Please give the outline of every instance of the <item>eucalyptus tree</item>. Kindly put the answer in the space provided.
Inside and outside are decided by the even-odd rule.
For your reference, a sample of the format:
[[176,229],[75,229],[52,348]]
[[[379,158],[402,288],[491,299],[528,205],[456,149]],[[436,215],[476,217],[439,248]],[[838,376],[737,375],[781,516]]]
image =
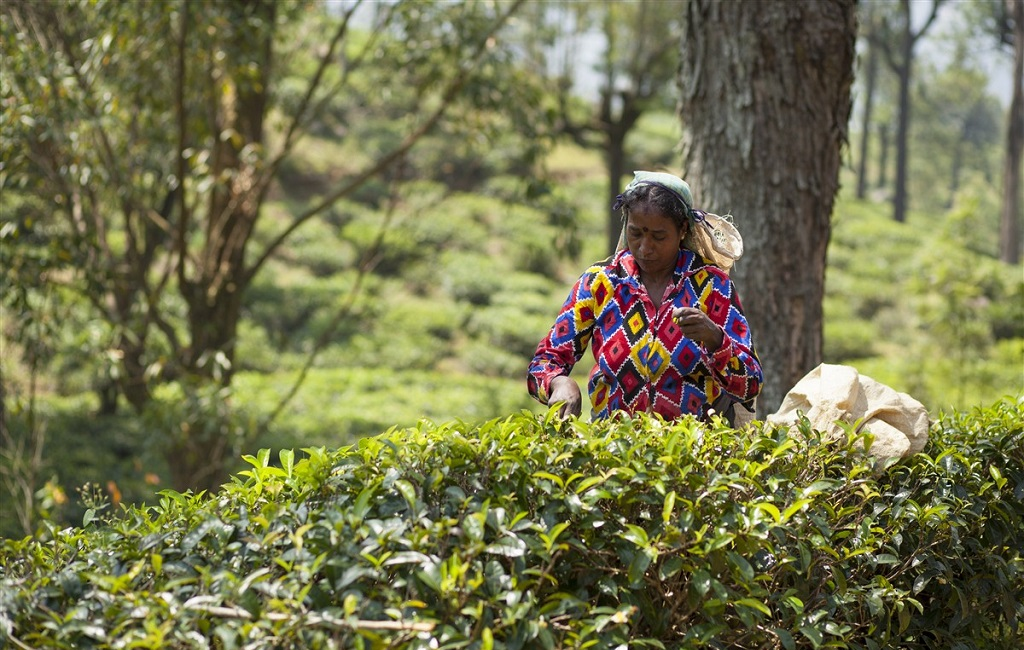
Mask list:
[[971,53],[997,54],[1007,56],[1010,70],[1010,104],[1005,113],[1004,143],[1002,153],[1003,158],[1001,180],[1002,190],[999,231],[999,258],[1010,265],[1020,263],[1022,251],[1021,238],[1023,192],[1022,181],[1022,165],[1024,161],[1024,3],[1020,0],[979,0],[975,2],[957,4],[959,30],[969,42]]
[[[375,5],[367,26],[356,27],[362,3],[282,3],[266,0],[215,3],[190,0],[139,3],[11,0],[2,4],[3,191],[27,194],[39,205],[5,228],[5,245],[18,246],[33,224],[44,224],[74,264],[67,273],[42,276],[38,282],[62,282],[79,290],[113,331],[111,350],[122,395],[142,414],[152,402],[154,385],[172,381],[203,400],[231,384],[243,295],[257,274],[300,227],[393,166],[444,120],[454,105],[494,95],[482,91],[477,72],[509,69],[499,31],[522,2],[417,3],[404,1]],[[280,224],[268,223],[264,206],[286,162],[328,108],[383,106],[391,95],[409,100],[393,108],[392,137],[383,139],[363,166],[342,165],[325,183],[326,189]],[[231,443],[224,429],[206,422],[181,423],[162,433],[176,488],[216,487]],[[335,116],[341,133],[364,113],[343,110]]]
[[826,254],[843,148],[848,134],[857,29],[855,0],[822,3],[815,0],[771,3],[730,2],[726,0],[690,0],[685,7],[679,78],[684,173],[693,186],[696,205],[720,214],[731,213],[744,238],[746,253],[733,269],[765,373],[765,384],[758,405],[758,413],[770,413],[778,407],[787,391],[822,360],[822,307]]
[[[860,142],[858,151],[856,197],[863,200],[867,194],[868,181],[867,177],[869,145],[871,138],[872,124],[872,117],[875,106],[875,95],[878,79],[879,57],[878,47],[872,44],[870,38],[865,38],[864,42],[863,63],[863,74],[858,75],[863,92],[860,102],[862,111],[861,116]],[[860,23],[862,31],[871,31],[875,22],[875,16],[874,5],[868,4],[862,12]]]

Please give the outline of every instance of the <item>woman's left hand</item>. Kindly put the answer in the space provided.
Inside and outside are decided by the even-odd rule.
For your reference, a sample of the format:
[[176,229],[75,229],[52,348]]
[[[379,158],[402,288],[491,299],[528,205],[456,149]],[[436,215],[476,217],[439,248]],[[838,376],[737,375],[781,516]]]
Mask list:
[[672,316],[673,320],[678,324],[684,336],[689,339],[703,343],[706,349],[712,352],[719,349],[724,341],[724,331],[716,324],[701,310],[693,307],[682,307],[673,309]]

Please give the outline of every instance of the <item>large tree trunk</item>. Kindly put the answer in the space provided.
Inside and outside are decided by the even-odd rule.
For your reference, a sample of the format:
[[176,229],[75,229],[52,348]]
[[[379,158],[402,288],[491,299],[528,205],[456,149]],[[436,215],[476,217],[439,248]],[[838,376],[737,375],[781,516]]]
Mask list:
[[776,410],[789,389],[822,360],[822,307],[826,254],[843,147],[847,139],[856,34],[855,0],[756,3],[707,0],[691,0],[686,6],[680,73],[684,168],[694,191],[696,206],[713,212],[733,214],[745,241],[746,252],[733,271],[765,373],[765,384],[758,402],[759,416]]
[[1024,154],[1024,86],[1024,0],[1006,0],[1008,11],[1014,21],[1014,64],[1013,93],[1008,118],[1008,124],[1003,176],[1003,195],[1001,209],[1000,248],[1000,259],[1009,264],[1018,264],[1021,259],[1021,235],[1020,230],[1022,190],[1022,158]]

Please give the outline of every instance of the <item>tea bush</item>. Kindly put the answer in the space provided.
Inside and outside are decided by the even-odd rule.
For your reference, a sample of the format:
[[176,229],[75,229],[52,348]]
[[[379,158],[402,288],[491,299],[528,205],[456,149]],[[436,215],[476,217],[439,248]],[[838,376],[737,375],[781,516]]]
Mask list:
[[46,527],[36,538],[3,541],[0,556],[0,640],[18,647],[61,648],[772,648],[1019,648],[1024,621],[1024,404],[1006,399],[988,408],[946,416],[934,425],[924,454],[881,465],[863,453],[872,436],[849,429],[843,440],[825,440],[805,423],[795,432],[758,423],[746,431],[688,420],[671,423],[643,417],[594,424],[525,413],[470,426],[456,421],[393,430],[339,450],[261,451],[216,494],[163,493],[158,504],[106,514],[99,503],[86,512],[81,528]]

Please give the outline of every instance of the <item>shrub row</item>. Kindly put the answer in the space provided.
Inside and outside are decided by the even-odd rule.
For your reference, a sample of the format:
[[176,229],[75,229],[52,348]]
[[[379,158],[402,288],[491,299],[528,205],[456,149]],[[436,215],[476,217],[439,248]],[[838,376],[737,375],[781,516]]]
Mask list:
[[0,640],[18,647],[59,648],[700,648],[1008,648],[1024,639],[1024,404],[1005,400],[987,409],[944,417],[934,425],[926,453],[882,467],[862,452],[871,435],[850,430],[843,440],[826,440],[807,426],[794,432],[759,424],[744,432],[690,420],[668,423],[645,417],[593,424],[525,413],[472,426],[456,422],[394,430],[340,450],[263,451],[215,495],[164,492],[158,504],[111,513],[89,509],[81,528],[48,527],[33,539],[3,540],[0,555]]

